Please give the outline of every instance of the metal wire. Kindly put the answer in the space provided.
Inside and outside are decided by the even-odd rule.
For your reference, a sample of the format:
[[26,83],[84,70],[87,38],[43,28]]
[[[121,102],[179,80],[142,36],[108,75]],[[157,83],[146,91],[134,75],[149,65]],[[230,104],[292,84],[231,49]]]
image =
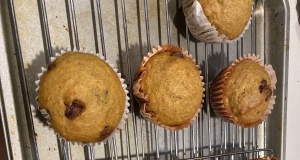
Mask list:
[[5,113],[6,113],[6,107],[5,107],[3,91],[2,87],[1,78],[0,79],[0,120],[2,123],[2,124],[0,123],[3,127],[2,128],[4,135],[3,133],[4,137],[4,142],[6,146],[7,159],[10,160],[14,159],[13,158],[11,146],[11,142],[9,136],[11,135],[9,134],[8,133],[8,128],[7,117]]
[[94,0],[90,0],[91,2],[91,12],[93,27],[94,34],[95,48],[96,53],[99,53],[98,36],[97,31],[96,20],[95,11],[96,13],[95,9]]
[[[129,88],[132,88],[132,81],[131,77],[132,73],[131,74],[130,59],[129,47],[128,40],[127,26],[126,17],[125,4],[124,0],[121,0],[122,10],[123,23],[124,33],[125,41],[126,51],[126,55],[127,65],[128,75],[130,75],[129,80]],[[139,160],[139,152],[137,130],[136,119],[133,106],[133,100],[132,90],[130,93],[130,97],[131,101],[130,101],[132,117],[133,121],[134,133],[135,146],[137,158]]]
[[113,137],[112,139],[114,151],[114,155],[115,159],[116,160],[118,159],[118,155],[116,143],[116,139]]
[[92,145],[89,146],[90,158],[93,160],[95,160],[95,153],[94,146]]
[[144,142],[143,138],[144,140],[144,126],[143,128],[145,121],[145,120],[141,118],[140,120],[141,126],[140,130],[141,128],[141,135],[142,145],[141,143],[142,151],[142,157],[144,160],[145,156],[144,143]]
[[69,1],[71,8],[70,7],[71,11],[72,18],[73,28],[73,32],[75,36],[75,41],[77,51],[78,50],[80,50],[79,41],[77,28],[76,17],[75,11],[74,2],[73,0],[69,0]]
[[177,140],[178,136],[177,138],[178,132],[179,131],[174,131],[174,136],[175,150],[175,155],[177,158],[178,154],[178,144]]
[[[200,122],[200,116],[198,116],[196,120],[196,155],[194,156],[198,157],[200,156],[199,153],[200,155],[199,150],[199,141],[200,137],[199,139],[200,134],[199,131],[200,133],[200,128],[199,124],[200,126],[199,120]],[[188,28],[186,26],[185,30],[186,28],[186,33],[187,45],[188,50],[190,47],[190,40]],[[196,65],[198,65],[199,67],[198,53],[199,55],[198,50],[198,43],[195,43],[196,54],[195,57],[196,61]]]
[[160,157],[160,155],[159,152],[160,154],[159,149],[159,136],[158,138],[159,131],[157,130],[159,130],[157,125],[154,125],[155,129],[155,137],[156,141],[155,139],[156,147],[156,158],[159,159]]
[[69,157],[67,143],[69,143],[65,141],[67,140],[63,139],[61,141],[61,146],[63,147],[61,147],[64,159],[65,160],[69,160]]
[[229,153],[221,154],[206,156],[190,159],[185,159],[187,160],[202,159],[200,160],[205,159],[216,158],[228,156],[232,156],[242,154],[256,153],[263,152],[270,152],[270,156],[273,156],[273,150],[271,149],[259,149],[255,150],[252,150],[239,152],[235,152]]
[[184,159],[186,154],[185,141],[185,130],[182,130],[182,134],[183,146],[183,159]]
[[102,53],[106,61],[107,58],[106,55],[105,43],[104,36],[103,28],[102,19],[101,9],[100,0],[97,0],[97,6],[98,20],[99,24],[100,32],[101,41]]
[[226,122],[222,122],[224,123],[224,151],[225,149],[224,153],[228,152],[227,151],[227,123]]
[[126,135],[126,139],[127,153],[127,158],[130,159],[130,154],[131,156],[130,151],[129,138],[129,133],[128,124],[128,120],[126,120],[127,123],[126,124],[125,131]]
[[44,32],[43,31],[44,43],[45,53],[48,55],[46,59],[46,62],[49,63],[50,61],[50,57],[54,57],[54,55],[52,51],[52,47],[51,42],[49,30],[47,14],[45,2],[45,0],[41,0],[39,4],[40,4],[41,12],[42,16],[41,14],[41,22]]
[[[251,28],[251,53],[256,53],[256,41],[255,38],[256,40],[255,35],[255,16],[253,16],[254,14],[254,9],[252,12],[251,26],[250,30]],[[255,3],[253,7],[255,8]]]
[[[235,152],[235,128],[238,126],[234,125],[230,125],[232,126],[232,151],[230,152]],[[231,159],[234,160],[234,155],[231,155]]]
[[149,24],[148,13],[148,0],[144,0],[144,11],[145,17],[146,29],[147,43],[148,51],[152,50],[151,49],[150,34]]
[[[206,106],[207,110],[208,122],[208,130],[209,146],[209,154],[213,154],[210,152],[212,152],[211,135],[211,124],[209,123],[211,123],[210,119],[211,121],[210,114],[210,107],[208,101],[209,103],[209,96],[207,96],[206,97]],[[208,44],[205,44],[205,75],[206,91],[207,95],[208,95],[209,91],[209,87],[208,72],[208,59],[209,53],[208,48]]]
[[195,131],[194,133],[195,129],[194,131],[195,123],[194,123],[189,127],[191,127],[192,139],[192,152],[193,150],[192,154],[193,152],[192,157],[195,157]]
[[110,155],[111,160],[113,160],[114,155],[113,154],[115,153],[111,151],[115,150],[112,148],[114,148],[113,144],[113,140],[111,139],[109,140],[107,141],[109,141],[109,145]]
[[197,117],[196,122],[196,155],[194,156],[199,157],[199,135],[200,137],[199,132],[199,117]]
[[169,15],[169,5],[167,4],[169,4],[168,0],[165,0],[166,15],[166,19],[167,31],[168,40],[168,44],[171,44],[170,27],[170,21],[169,18],[170,20]]
[[237,43],[237,58],[241,57],[240,44],[240,40],[238,40]]
[[25,109],[27,125],[29,137],[30,145],[30,149],[32,157],[33,160],[37,160],[39,159],[39,155],[35,134],[35,130],[33,125],[33,121],[30,103],[26,78],[25,74],[21,47],[18,30],[15,13],[15,10],[13,0],[8,0],[9,13],[10,17],[11,23],[13,39],[15,50],[17,63],[18,67],[20,82],[22,94],[23,101]]

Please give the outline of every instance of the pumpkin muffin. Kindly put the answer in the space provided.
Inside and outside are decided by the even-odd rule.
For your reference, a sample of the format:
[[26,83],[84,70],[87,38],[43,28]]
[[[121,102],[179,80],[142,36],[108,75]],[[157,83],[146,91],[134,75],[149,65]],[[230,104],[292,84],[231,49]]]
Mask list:
[[267,115],[271,113],[271,109],[273,109],[273,104],[275,104],[275,97],[273,93],[277,81],[275,73],[271,65],[263,65],[262,60],[257,57],[253,55],[248,54],[240,58],[234,62],[229,66],[219,73],[213,81],[211,85],[210,92],[210,101],[213,108],[216,114],[221,117],[225,120],[236,124],[243,127],[253,127],[261,123],[266,119]]
[[250,22],[252,11],[253,0],[185,0],[183,6],[184,11],[187,18],[187,25],[194,36],[200,40],[204,42],[228,42],[236,39],[240,37],[248,26]]
[[128,111],[127,106],[126,85],[122,84],[120,77],[112,67],[105,61],[93,54],[78,52],[67,52],[52,60],[52,62],[48,64],[48,69],[43,69],[43,74],[40,74],[40,81],[37,81],[39,88],[37,89],[38,95],[37,99],[40,109],[54,130],[62,137],[68,141],[72,141],[85,143],[102,141],[112,136],[112,133],[120,129],[125,122],[126,114]]
[[203,92],[204,91],[203,87],[204,83],[202,81],[203,77],[199,76],[201,72],[195,64],[190,55],[185,51],[178,47],[170,45],[164,45],[161,47],[159,46],[150,52],[145,56],[137,73],[136,74],[134,82],[133,91],[134,95],[140,104],[140,109],[141,113],[145,118],[162,127],[168,130],[180,130],[190,125],[194,121],[201,109],[204,95]]

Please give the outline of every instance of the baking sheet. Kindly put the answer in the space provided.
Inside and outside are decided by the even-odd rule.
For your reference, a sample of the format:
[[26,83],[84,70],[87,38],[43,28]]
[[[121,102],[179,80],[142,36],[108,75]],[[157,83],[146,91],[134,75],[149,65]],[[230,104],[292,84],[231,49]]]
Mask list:
[[[275,1],[267,0],[264,7],[262,1],[256,1],[255,10],[255,18],[250,29],[245,34],[243,41],[236,42],[229,45],[225,44],[206,45],[197,41],[190,35],[189,48],[187,41],[186,28],[184,24],[184,18],[181,8],[182,1],[169,1],[168,5],[170,21],[170,37],[171,43],[187,49],[196,59],[201,68],[205,69],[205,50],[208,56],[208,81],[211,81],[218,72],[228,64],[227,60],[232,61],[242,54],[254,52],[266,59],[267,62],[272,64],[277,74],[278,80],[276,93],[277,97],[275,108],[267,123],[266,130],[266,146],[273,149],[277,157],[284,157],[284,147],[286,96],[286,61],[288,50],[287,44],[288,14],[285,1]],[[47,56],[43,39],[44,30],[41,26],[41,10],[37,1],[29,0],[14,0],[16,17],[26,76],[36,136],[39,155],[40,159],[59,159],[62,155],[56,137],[50,129],[46,126],[45,121],[36,109],[37,104],[35,100],[36,95],[34,82],[41,67],[46,65]],[[23,102],[20,87],[14,48],[8,14],[8,3],[1,1],[1,19],[2,25],[0,38],[4,40],[1,59],[1,80],[5,110],[12,155],[14,159],[31,159],[30,147],[32,147],[29,141]],[[106,53],[109,60],[119,67],[127,81],[131,79],[127,70],[126,47],[123,26],[122,8],[121,1],[114,1],[102,0],[101,7]],[[149,47],[147,43],[146,24],[144,13],[144,1],[138,0],[125,0],[126,20],[128,35],[128,50],[131,62],[130,66],[133,75],[137,69],[143,55],[147,53]],[[45,1],[49,27],[52,51],[57,53],[62,49],[76,46],[72,24],[70,20],[70,1]],[[74,1],[79,42],[79,46],[89,50],[102,52],[98,21],[96,21],[97,45],[95,41],[92,14],[91,1]],[[220,118],[210,118],[212,153],[219,153],[224,139],[226,124],[227,130],[227,151],[234,151],[230,149],[234,144],[238,147],[241,140],[241,146],[245,141],[245,149],[253,149],[253,131],[249,129],[244,130],[245,140],[240,139],[242,130],[235,126],[222,123]],[[168,38],[165,1],[148,1],[148,16],[150,32],[150,48],[155,47],[160,44],[168,43]],[[139,153],[142,157],[142,141],[144,145],[144,153],[147,158],[154,158],[156,150],[154,126],[137,117]],[[209,154],[208,124],[208,117],[204,109],[200,120],[194,126],[194,135],[198,135],[198,147],[202,146],[198,153],[204,155]],[[158,128],[160,157],[165,159],[169,158],[171,148],[170,143],[171,133]],[[193,145],[197,146],[190,128],[184,130],[186,157],[192,156]],[[116,141],[118,157],[127,157],[126,135],[124,131]],[[88,156],[88,149],[80,146],[71,146],[72,159],[83,159]],[[129,134],[130,157],[135,158],[136,152],[131,115],[128,124]],[[109,145],[95,146],[95,158],[109,158]],[[259,126],[255,135],[259,137],[257,143],[259,148],[264,146],[264,126]],[[183,158],[183,134],[178,132],[178,149],[179,157]],[[175,153],[174,139],[172,149]],[[143,129],[143,141],[141,135],[141,129]],[[97,11],[96,2],[93,10]]]

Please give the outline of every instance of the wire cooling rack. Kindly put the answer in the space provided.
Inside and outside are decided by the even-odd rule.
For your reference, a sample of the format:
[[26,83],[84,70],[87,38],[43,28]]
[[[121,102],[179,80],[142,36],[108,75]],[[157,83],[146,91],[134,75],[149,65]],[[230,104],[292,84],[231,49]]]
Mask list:
[[[115,14],[115,19],[108,19],[116,22],[115,26],[117,33],[117,42],[113,45],[121,52],[118,66],[126,79],[130,93],[130,114],[125,127],[118,136],[99,146],[86,146],[81,148],[82,152],[68,142],[57,140],[58,149],[57,154],[62,159],[81,159],[77,157],[89,159],[207,159],[252,159],[256,157],[273,155],[273,151],[267,148],[266,122],[254,128],[244,128],[225,122],[214,115],[209,103],[205,103],[201,113],[195,122],[189,127],[181,131],[166,131],[143,119],[140,115],[137,104],[132,95],[132,81],[137,64],[141,59],[136,60],[129,42],[133,35],[128,32],[130,23],[127,18],[127,14],[131,12],[125,9],[134,1],[118,0],[111,1],[97,0],[92,0],[88,2],[75,2],[71,0],[65,0],[70,48],[81,49],[81,39],[78,26],[86,23],[77,19],[78,14],[75,10],[81,7],[81,3],[89,3],[89,15],[93,22],[89,25],[93,27],[94,43],[95,51],[102,54],[107,60],[112,55],[106,50],[112,47],[107,37],[108,31],[104,29],[108,23],[103,23],[107,16],[103,17],[103,12],[108,2],[114,4],[114,8],[109,9]],[[243,38],[231,44],[205,44],[194,39],[190,34],[182,16],[181,1],[154,1],[144,0],[135,2],[143,5],[136,9],[134,13],[137,13],[139,27],[137,35],[143,35],[146,45],[140,51],[149,51],[157,45],[161,45],[163,41],[170,44],[174,43],[185,47],[196,59],[196,63],[200,65],[204,78],[206,91],[208,91],[210,82],[219,71],[235,59],[247,53],[256,53],[263,58],[269,56],[265,51],[265,1],[255,1],[250,28],[246,32]],[[44,159],[44,151],[40,149],[39,143],[35,135],[37,128],[34,122],[28,88],[24,66],[22,47],[28,47],[21,44],[19,35],[18,22],[15,14],[16,10],[13,0],[9,0],[8,4],[19,73],[28,129],[32,159]],[[48,17],[50,12],[55,12],[52,6],[48,12],[45,0],[39,0],[38,5],[42,36],[45,57],[47,64],[55,52],[51,39],[54,35],[50,32],[51,26]],[[149,10],[153,10],[153,4],[157,10],[157,17],[153,17]],[[151,27],[154,22],[158,25],[158,30]],[[209,96],[206,92],[205,102],[209,102]],[[158,41],[154,41],[152,35],[157,36]],[[180,18],[184,21],[174,22]],[[158,34],[152,34],[154,29]],[[141,26],[146,27],[141,30]]]

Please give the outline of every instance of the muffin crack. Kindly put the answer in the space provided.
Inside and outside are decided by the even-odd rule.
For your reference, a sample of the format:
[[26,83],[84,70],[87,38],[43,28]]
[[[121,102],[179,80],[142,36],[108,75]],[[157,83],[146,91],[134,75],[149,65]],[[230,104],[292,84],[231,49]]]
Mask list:
[[180,52],[173,52],[169,55],[172,56],[174,56],[182,58],[184,58],[184,55]]

